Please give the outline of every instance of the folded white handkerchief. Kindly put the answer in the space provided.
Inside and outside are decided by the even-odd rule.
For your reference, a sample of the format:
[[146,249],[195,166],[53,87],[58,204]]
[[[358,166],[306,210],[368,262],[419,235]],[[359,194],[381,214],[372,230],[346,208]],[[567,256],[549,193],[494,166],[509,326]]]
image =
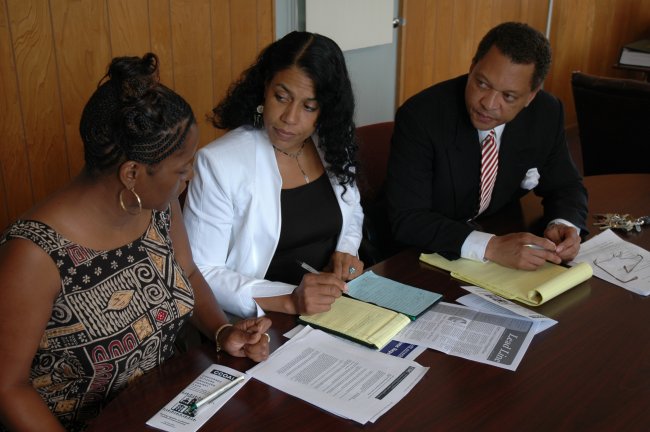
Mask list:
[[531,190],[537,186],[539,182],[540,175],[537,168],[532,168],[527,171],[525,176],[520,185],[522,189]]

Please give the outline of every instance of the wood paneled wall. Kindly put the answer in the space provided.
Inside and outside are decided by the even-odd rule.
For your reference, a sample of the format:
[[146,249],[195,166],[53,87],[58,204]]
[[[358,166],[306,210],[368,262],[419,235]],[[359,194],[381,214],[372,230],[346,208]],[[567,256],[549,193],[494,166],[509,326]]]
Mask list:
[[650,0],[555,0],[553,11],[550,39],[553,51],[553,64],[545,84],[545,88],[562,100],[566,110],[566,124],[571,127],[577,123],[570,79],[572,71],[579,70],[588,74],[612,77],[643,79],[642,73],[614,68],[619,58],[621,47],[627,43],[644,38],[650,38]]
[[[399,105],[412,95],[433,84],[468,72],[478,42],[489,29],[501,22],[508,21],[522,21],[545,33],[549,2],[545,0],[401,0],[401,14],[406,20],[406,25],[401,28],[397,99]],[[650,36],[650,0],[555,0],[552,13],[550,40],[553,52],[553,65],[543,87],[557,96],[565,105],[567,126],[575,126],[576,120],[570,81],[571,71],[578,70],[595,75],[640,78],[638,73],[614,68],[621,46],[629,42]]]
[[548,7],[547,2],[538,0],[401,0],[401,15],[407,22],[401,29],[398,74],[398,105],[402,103],[412,95],[433,84],[468,72],[478,42],[486,32],[496,24],[505,21],[524,21],[544,32]]
[[161,60],[161,81],[186,98],[193,108],[200,125],[202,145],[216,138],[218,132],[203,119],[223,95],[231,82],[254,60],[260,49],[272,42],[274,37],[274,0],[0,0],[0,230],[38,201],[70,180],[83,167],[83,148],[78,131],[81,111],[114,56],[141,55],[149,51],[155,52]]
[[[255,57],[259,50],[274,39],[274,0],[0,0],[0,230],[37,201],[61,186],[79,171],[83,164],[83,150],[78,131],[80,113],[112,57],[156,52],[161,60],[161,79],[190,102],[201,125],[201,143],[205,144],[217,136],[219,132],[201,120],[224,94],[228,86]],[[407,25],[401,28],[398,80],[398,104],[425,87],[466,72],[478,41],[489,28],[505,20],[525,21],[542,31],[546,28],[548,0],[402,0],[400,6]],[[597,75],[641,78],[638,73],[613,68],[622,45],[650,35],[650,0],[554,0],[550,38],[554,54],[552,68],[544,87],[556,95],[565,103],[568,126],[576,123],[570,84],[570,71],[577,70]]]

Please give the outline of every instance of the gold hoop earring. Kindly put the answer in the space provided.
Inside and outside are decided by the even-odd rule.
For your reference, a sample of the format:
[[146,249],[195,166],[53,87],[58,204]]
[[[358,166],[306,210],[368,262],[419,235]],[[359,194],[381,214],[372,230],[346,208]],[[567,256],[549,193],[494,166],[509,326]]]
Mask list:
[[[142,205],[141,200],[139,196],[134,190],[133,187],[129,189],[125,188],[120,191],[119,196],[119,203],[122,210],[132,215],[138,215],[142,210]],[[134,212],[130,211],[124,203],[123,194],[125,190],[131,192],[132,194],[135,198],[137,202],[138,206],[138,211],[134,213]]]

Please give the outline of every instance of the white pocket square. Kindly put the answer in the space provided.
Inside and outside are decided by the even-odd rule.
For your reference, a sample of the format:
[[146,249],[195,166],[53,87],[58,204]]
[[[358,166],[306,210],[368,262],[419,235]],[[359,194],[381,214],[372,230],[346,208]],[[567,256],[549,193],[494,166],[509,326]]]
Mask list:
[[531,190],[537,186],[539,182],[540,175],[537,168],[532,168],[527,171],[525,176],[520,185],[522,189]]

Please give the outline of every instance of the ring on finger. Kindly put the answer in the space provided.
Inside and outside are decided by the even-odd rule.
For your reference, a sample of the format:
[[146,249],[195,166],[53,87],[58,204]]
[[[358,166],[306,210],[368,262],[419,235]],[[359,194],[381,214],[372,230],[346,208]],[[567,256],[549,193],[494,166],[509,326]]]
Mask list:
[[355,273],[357,269],[353,266],[350,266],[349,269],[349,274],[353,274]]

